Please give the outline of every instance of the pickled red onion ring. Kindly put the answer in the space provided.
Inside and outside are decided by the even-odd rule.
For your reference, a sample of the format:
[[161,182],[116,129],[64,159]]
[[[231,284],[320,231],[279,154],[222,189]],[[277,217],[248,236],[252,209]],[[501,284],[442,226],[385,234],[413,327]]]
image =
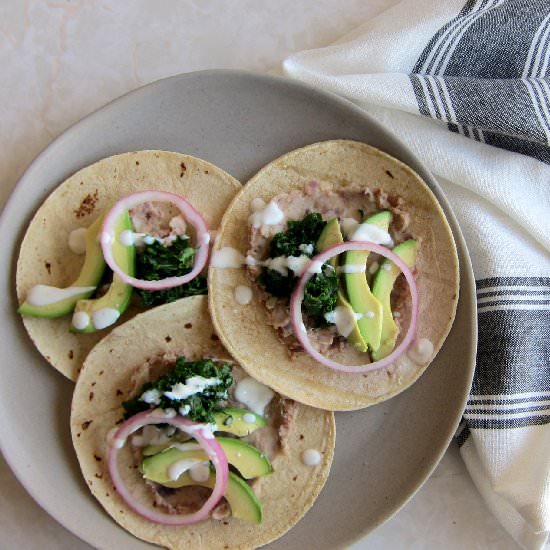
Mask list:
[[[133,511],[150,521],[165,525],[187,525],[208,519],[209,514],[218,503],[225,493],[229,474],[227,458],[222,448],[205,424],[199,424],[179,415],[169,416],[160,408],[139,413],[131,417],[112,432],[108,439],[107,460],[109,473],[114,486],[118,494]],[[215,484],[211,494],[202,507],[196,512],[189,514],[171,514],[158,512],[136,499],[125,484],[119,471],[117,460],[118,453],[130,435],[142,427],[154,424],[169,424],[188,434],[196,440],[204,450],[215,468],[216,478]]]
[[[203,269],[207,262],[209,250],[208,244],[210,237],[205,219],[189,202],[179,195],[168,192],[151,190],[130,194],[117,201],[105,217],[100,236],[100,242],[104,258],[108,266],[126,283],[136,288],[151,290],[161,290],[181,285],[188,282],[197,276]],[[168,202],[174,204],[190,224],[195,228],[198,247],[194,262],[193,269],[185,275],[177,277],[170,277],[159,280],[144,280],[133,277],[125,273],[118,265],[113,254],[112,245],[116,238],[115,231],[116,220],[124,211],[128,211],[138,205],[148,201],[153,202]]]
[[[306,352],[321,364],[332,369],[350,373],[355,373],[359,374],[383,368],[389,366],[401,356],[413,341],[416,329],[418,314],[418,291],[412,272],[402,259],[386,247],[367,241],[349,241],[330,247],[310,260],[292,294],[290,304],[290,313],[294,334]],[[364,250],[377,253],[394,262],[402,271],[409,286],[411,297],[411,318],[407,333],[399,345],[386,357],[378,361],[360,365],[344,365],[324,356],[314,348],[310,341],[303,321],[301,307],[304,296],[305,286],[314,273],[309,271],[310,267],[324,263],[334,256],[352,250]]]

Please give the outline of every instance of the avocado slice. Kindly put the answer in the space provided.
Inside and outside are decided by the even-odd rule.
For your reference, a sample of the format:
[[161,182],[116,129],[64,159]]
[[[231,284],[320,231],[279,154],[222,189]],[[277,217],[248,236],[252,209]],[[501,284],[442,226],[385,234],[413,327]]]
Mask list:
[[[115,273],[109,289],[104,295],[97,299],[79,300],[76,304],[74,314],[82,312],[88,315],[88,325],[82,329],[78,329],[71,323],[71,332],[80,333],[88,333],[93,332],[110,325],[105,325],[97,327],[94,323],[95,314],[107,308],[112,310],[120,316],[127,308],[130,302],[133,290],[132,286],[122,281],[119,276]],[[131,276],[135,276],[135,245],[130,246],[126,246],[120,243],[116,237],[113,244],[113,255],[116,262],[124,272]],[[133,230],[131,219],[127,210],[116,220],[114,233],[117,237],[123,230]]]
[[[258,428],[266,426],[267,423],[265,418],[246,409],[228,408],[221,411],[214,413],[214,417],[216,425],[215,432],[226,432],[240,437],[244,437],[250,434]],[[246,422],[244,419],[245,415],[248,415],[246,420],[254,418],[254,422]]]
[[[364,271],[355,273],[345,273],[344,277],[346,290],[349,301],[355,312],[365,315],[357,322],[362,337],[372,352],[376,351],[380,347],[382,326],[382,304],[371,292]],[[367,218],[363,223],[373,224],[383,230],[387,231],[393,216],[390,211],[381,211]],[[350,265],[366,267],[369,251],[358,250],[345,253],[344,266]]]
[[[383,310],[382,321],[381,343],[379,348],[372,355],[374,360],[379,360],[387,356],[394,348],[398,333],[398,329],[393,317],[390,300],[392,290],[397,277],[401,274],[401,270],[392,262],[386,259],[381,264],[373,279],[372,292],[375,297],[381,302]],[[415,239],[410,239],[394,247],[393,252],[403,259],[409,268],[414,267],[418,248],[418,243]]]
[[[232,516],[249,522],[258,524],[262,522],[263,512],[261,503],[251,487],[242,479],[237,475],[230,471],[228,477],[228,481],[224,497],[228,502],[231,508]],[[172,488],[177,488],[192,485],[198,485],[210,488],[213,488],[215,483],[215,473],[211,472],[209,478],[204,482],[197,482],[192,479],[187,471],[175,482],[162,483],[162,485]]]
[[94,291],[101,279],[105,268],[105,263],[98,237],[103,223],[103,216],[99,216],[88,228],[85,235],[86,247],[84,263],[76,280],[67,288],[76,287],[94,287],[94,290],[89,291],[72,296],[47,305],[37,306],[29,304],[26,301],[19,307],[18,312],[24,315],[45,318],[57,318],[72,312],[78,300],[89,297]]
[[[269,474],[273,471],[272,465],[265,455],[248,443],[235,438],[215,437],[226,455],[228,462],[238,470],[244,478],[248,479]],[[171,464],[180,460],[196,459],[202,461],[209,461],[206,453],[201,449],[184,451],[175,447],[171,447],[157,454],[144,459],[142,463],[142,470],[144,477],[164,485],[171,481],[168,476],[168,469]]]
[[[214,432],[223,432],[242,437],[249,435],[257,429],[266,426],[267,422],[265,418],[246,409],[231,408],[227,408],[213,414],[216,426]],[[174,443],[182,443],[190,439],[184,436],[178,436],[170,442],[160,445],[149,445],[143,448],[143,456],[151,456],[157,454],[169,447]],[[254,417],[254,422],[246,422],[243,417],[250,414],[250,418]]]
[[169,448],[175,444],[190,442],[191,438],[184,434],[178,435],[173,437],[167,442],[163,444],[149,445],[143,447],[142,452],[143,456],[151,456],[156,455]]
[[[332,246],[344,242],[339,223],[338,218],[334,218],[328,221],[320,235],[316,245],[317,251],[322,252]],[[355,322],[351,333],[347,336],[347,340],[359,351],[363,352],[367,352],[367,346],[360,332],[357,322]],[[353,308],[346,298],[342,288],[339,287],[338,292],[337,305],[345,308],[350,311],[352,318],[354,313]],[[328,261],[335,270],[338,264],[338,258],[335,256]]]

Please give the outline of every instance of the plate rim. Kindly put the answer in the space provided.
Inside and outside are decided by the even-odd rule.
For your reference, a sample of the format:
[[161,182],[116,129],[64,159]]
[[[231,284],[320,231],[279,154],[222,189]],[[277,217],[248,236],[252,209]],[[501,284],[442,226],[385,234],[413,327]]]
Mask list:
[[[371,115],[349,100],[332,92],[321,89],[291,78],[237,69],[208,69],[177,74],[156,80],[129,91],[109,101],[78,120],[58,134],[33,158],[17,181],[10,193],[0,213],[0,232],[4,231],[8,216],[23,193],[23,186],[27,179],[32,178],[36,165],[61,143],[69,139],[87,121],[116,107],[130,96],[135,97],[161,86],[199,76],[225,76],[257,79],[301,89],[305,93],[312,94],[323,100],[338,104],[352,112],[370,126],[392,139],[404,154],[406,160],[398,159],[412,167],[426,182],[440,203],[450,224],[457,247],[459,260],[460,283],[458,304],[467,300],[473,314],[470,326],[470,355],[464,362],[468,383],[466,387],[470,388],[474,373],[477,345],[477,324],[475,292],[475,280],[470,255],[461,228],[451,207],[438,182],[425,165],[399,136],[386,128]],[[466,390],[462,397],[460,410],[457,411],[453,420],[454,429],[448,433],[434,453],[425,474],[419,478],[406,498],[371,526],[355,536],[349,538],[341,543],[341,547],[351,545],[362,539],[396,514],[406,505],[430,477],[441,460],[453,438],[455,431],[459,424],[470,390]],[[29,484],[25,483],[24,468],[18,466],[8,449],[8,442],[4,436],[5,430],[0,428],[0,450],[7,464],[19,482],[36,503],[58,523],[81,540],[89,544],[93,544],[80,531],[77,525],[70,525],[58,516],[49,501]],[[468,297],[463,292],[463,284],[464,275],[472,291]],[[13,283],[14,271],[10,263],[8,279]]]

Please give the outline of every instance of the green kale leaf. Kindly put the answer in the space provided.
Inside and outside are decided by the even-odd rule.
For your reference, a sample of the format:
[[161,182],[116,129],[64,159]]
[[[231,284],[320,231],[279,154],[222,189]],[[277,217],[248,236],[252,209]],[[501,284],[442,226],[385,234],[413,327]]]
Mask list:
[[[217,363],[210,359],[195,361],[188,361],[183,357],[179,357],[176,361],[176,365],[174,369],[160,377],[156,381],[145,383],[135,397],[122,403],[125,412],[123,417],[127,419],[138,413],[152,408],[173,409],[177,411],[183,407],[189,409],[186,416],[198,422],[213,423],[214,419],[213,413],[219,410],[219,403],[228,399],[228,390],[233,383],[233,378],[230,365],[226,363]],[[182,399],[173,399],[163,394],[172,391],[173,386],[180,383],[185,384],[188,379],[197,376],[205,378],[217,378],[219,383],[205,388],[201,391]],[[160,393],[159,404],[150,404],[140,399],[143,393],[150,390],[156,390]]]
[[292,292],[295,283],[298,279],[291,273],[286,276],[275,270],[267,268],[265,268],[259,276],[257,280],[260,285],[269,293],[274,296],[281,297],[288,297]]
[[[301,221],[289,221],[287,229],[274,235],[270,244],[270,257],[306,255],[310,257],[314,256],[317,252],[316,244],[326,224],[319,213],[314,212],[309,214]],[[324,323],[324,313],[331,311],[335,308],[338,289],[338,279],[335,271],[325,266],[322,273],[315,274],[306,285],[303,304],[305,311],[318,322]],[[297,281],[297,277],[291,271],[285,276],[275,270],[265,268],[258,278],[258,282],[269,293],[278,297],[289,297]],[[300,245],[312,245],[312,252],[307,254]]]
[[325,264],[323,272],[314,274],[305,286],[303,304],[305,311],[311,316],[324,324],[324,314],[333,311],[336,306],[338,294],[338,277],[335,270],[326,264]]
[[151,307],[175,301],[181,298],[198,295],[203,295],[207,294],[207,279],[203,276],[198,276],[187,283],[176,287],[155,291],[139,289],[139,293],[143,305],[147,307]]
[[[319,213],[310,213],[302,220],[288,222],[287,229],[274,235],[270,243],[270,257],[273,258],[280,256],[296,256],[305,255],[312,257],[316,252],[316,245],[318,238],[326,224]],[[297,279],[291,271],[286,276],[274,270],[265,267],[258,279],[258,283],[266,289],[266,291],[275,296],[282,297],[290,296]],[[300,248],[301,245],[312,245],[312,252],[308,253]]]
[[[193,267],[196,249],[189,245],[188,237],[179,236],[168,246],[156,241],[146,246],[142,253],[137,255],[136,266],[138,278],[146,280],[159,280],[169,277],[181,276],[190,272]],[[154,291],[138,289],[138,293],[144,306],[149,307],[171,302],[185,297],[203,294],[207,294],[207,285],[205,277],[199,276],[185,284],[172,288]]]
[[299,256],[305,253],[300,249],[300,245],[312,244],[314,247],[314,253],[309,255],[310,257],[316,252],[315,246],[322,231],[326,224],[319,213],[309,213],[303,220],[295,221],[289,221],[286,231],[275,234],[272,239],[270,245],[270,257],[287,256]]

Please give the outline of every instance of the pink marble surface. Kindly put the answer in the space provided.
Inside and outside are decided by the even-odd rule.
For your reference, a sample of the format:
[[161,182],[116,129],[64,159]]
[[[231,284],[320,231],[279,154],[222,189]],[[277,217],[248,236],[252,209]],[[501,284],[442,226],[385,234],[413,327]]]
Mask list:
[[[282,0],[275,2],[264,0],[240,0],[232,2],[177,0],[0,0],[0,183],[0,207],[4,203],[24,169],[41,150],[66,127],[117,96],[151,81],[179,73],[208,68],[235,68],[262,71],[273,69],[290,53],[328,44],[397,0]],[[416,496],[392,519],[369,536],[353,546],[354,550],[392,548],[422,549],[426,548],[511,550],[518,548],[487,510],[463,465],[453,444],[436,471]],[[2,459],[0,463],[0,548],[43,549],[84,549],[90,546],[76,538],[43,511],[29,496]]]

